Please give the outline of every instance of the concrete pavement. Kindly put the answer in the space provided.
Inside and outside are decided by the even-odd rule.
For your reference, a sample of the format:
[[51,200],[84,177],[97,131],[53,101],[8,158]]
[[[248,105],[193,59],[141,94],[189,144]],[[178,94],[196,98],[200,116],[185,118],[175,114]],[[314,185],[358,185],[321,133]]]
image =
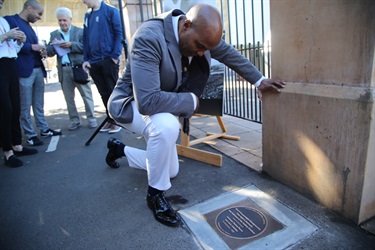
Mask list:
[[[66,107],[59,84],[46,85],[46,103],[45,107],[47,120],[52,128],[62,128],[63,135],[59,137],[55,152],[46,152],[52,138],[43,139],[45,145],[37,147],[40,151],[37,155],[21,157],[26,165],[14,170],[0,164],[0,249],[211,249],[230,249],[224,244],[216,244],[214,248],[203,244],[201,238],[210,238],[212,233],[210,229],[197,232],[188,222],[178,228],[169,228],[155,221],[152,214],[146,205],[147,177],[145,172],[127,167],[126,157],[120,160],[121,167],[113,170],[107,166],[104,159],[107,152],[106,143],[110,135],[101,133],[96,136],[89,146],[84,145],[94,131],[84,126],[75,131],[68,131],[69,122],[67,116]],[[276,220],[283,221],[283,214],[293,214],[304,220],[308,225],[312,225],[313,231],[294,242],[290,242],[285,246],[279,245],[278,249],[375,249],[375,236],[339,215],[328,210],[308,198],[301,195],[261,173],[261,125],[224,115],[227,134],[241,136],[239,141],[220,140],[195,145],[198,149],[223,154],[223,167],[217,167],[180,156],[180,173],[172,182],[172,187],[166,194],[173,207],[181,212],[204,206],[209,202],[219,200],[218,204],[228,202],[228,196],[242,190],[256,190],[269,200],[279,212],[272,213]],[[200,116],[192,119],[191,134],[199,138],[207,132],[219,132],[215,117]],[[114,136],[129,145],[145,148],[145,141],[136,134],[123,130]],[[275,240],[285,242],[292,238],[296,232],[287,233],[288,226],[293,227],[295,221],[289,220],[279,237],[268,236],[262,240],[270,245]],[[105,117],[104,109],[95,86],[93,86],[96,110],[99,124]],[[83,104],[78,93],[76,98],[82,114],[84,116]],[[256,242],[240,249],[260,249]]]

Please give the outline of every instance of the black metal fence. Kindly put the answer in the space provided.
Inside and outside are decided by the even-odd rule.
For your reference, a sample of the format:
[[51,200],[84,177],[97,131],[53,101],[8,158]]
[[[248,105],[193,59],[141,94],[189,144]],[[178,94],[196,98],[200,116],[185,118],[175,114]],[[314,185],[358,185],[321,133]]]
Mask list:
[[[225,68],[224,83],[224,113],[233,116],[261,123],[262,119],[261,103],[257,96],[257,91],[254,85],[251,84],[245,80],[228,67]],[[268,64],[270,57],[269,50],[270,48],[269,43],[265,46],[259,42],[255,45],[249,44],[247,46],[241,45],[238,47],[234,46],[237,50],[252,62],[265,76],[269,76],[270,69]]]
[[[270,77],[270,44],[265,38],[265,32],[268,28],[265,24],[268,8],[269,0],[221,0],[219,1],[214,1],[222,14],[222,18],[225,32],[225,40],[232,45],[255,65],[265,77]],[[223,110],[225,114],[249,120],[260,123],[262,122],[262,116],[261,103],[257,96],[257,92],[255,86],[246,81],[229,68],[225,66],[224,83],[224,105]],[[164,0],[139,0],[145,4],[152,2],[153,8],[154,17],[164,11]],[[190,0],[182,0],[186,3]]]

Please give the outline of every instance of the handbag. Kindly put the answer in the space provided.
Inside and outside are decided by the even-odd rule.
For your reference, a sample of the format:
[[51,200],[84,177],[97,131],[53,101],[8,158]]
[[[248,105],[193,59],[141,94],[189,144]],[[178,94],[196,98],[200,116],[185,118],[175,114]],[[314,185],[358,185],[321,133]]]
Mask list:
[[72,68],[73,72],[73,76],[74,82],[81,84],[87,84],[90,80],[88,74],[89,73],[86,73],[82,67],[82,65],[73,65]]

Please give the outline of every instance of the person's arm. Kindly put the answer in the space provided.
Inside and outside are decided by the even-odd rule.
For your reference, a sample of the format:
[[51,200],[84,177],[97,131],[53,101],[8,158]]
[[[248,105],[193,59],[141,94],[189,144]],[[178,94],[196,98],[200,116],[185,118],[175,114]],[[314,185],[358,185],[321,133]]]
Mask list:
[[20,45],[25,42],[26,38],[25,34],[16,27],[16,28],[11,29],[1,35],[0,40],[0,42],[4,42],[6,40],[10,39],[15,41]]
[[35,51],[43,52],[41,51],[45,50],[45,47],[43,45],[39,44],[32,44],[26,40],[24,43],[24,44],[19,53],[26,54],[30,54],[34,52]]
[[116,64],[122,52],[122,42],[121,44],[122,38],[122,25],[119,11],[116,9],[115,8],[112,12],[111,23],[111,29],[113,32],[113,43],[114,49],[113,47],[111,58],[117,60]]
[[[0,35],[0,46],[2,46],[6,43],[6,46],[10,46],[15,49],[18,54],[21,48],[22,48],[23,44],[26,40],[26,35],[17,27],[10,29],[10,26],[7,20],[1,17],[0,23],[1,22],[4,29],[4,33]],[[5,43],[3,42],[6,41]]]
[[8,37],[6,33],[2,34],[0,36],[0,43],[1,43],[8,39]]
[[81,28],[76,27],[75,30],[76,33],[77,31],[77,36],[75,36],[79,39],[72,39],[72,36],[70,40],[71,44],[71,53],[83,54],[83,29]]
[[89,60],[89,55],[88,36],[88,19],[89,15],[90,14],[86,13],[84,19],[83,31],[82,38],[83,51],[84,57],[84,61],[82,65],[82,67],[88,74],[91,67]]
[[212,57],[221,62],[233,70],[246,80],[257,87],[258,91],[258,95],[261,100],[262,98],[262,92],[273,91],[280,92],[280,89],[284,88],[285,84],[281,81],[271,79],[264,77],[260,71],[245,57],[241,54],[232,46],[228,44],[222,40],[218,46],[214,48],[211,52]]
[[[164,40],[163,36],[154,35],[154,32],[149,29],[138,30],[137,36],[133,40],[130,62],[134,96],[135,97],[139,112],[144,115],[152,115],[157,113],[168,112],[180,117],[184,117],[188,118],[192,116],[194,112],[194,100],[190,92],[179,92],[181,93],[163,91],[161,88],[160,66],[162,58],[163,48],[161,39]],[[172,78],[176,72],[171,64],[170,74]]]
[[52,44],[51,43],[56,39],[54,35],[54,32],[50,33],[50,39],[48,44],[46,48],[47,52],[47,56],[50,57],[54,57],[52,56],[56,55],[56,53],[54,49]]
[[245,57],[241,54],[232,46],[228,44],[222,39],[219,44],[211,52],[211,56],[215,59],[224,64],[233,70],[246,80],[252,84],[254,84],[263,76],[261,72]]
[[[25,33],[25,38],[26,38],[21,49],[19,51],[20,54],[27,54],[32,53],[32,49],[31,45],[27,40],[26,34]],[[10,27],[10,29],[19,28],[16,24],[15,20],[15,16],[5,16],[4,18],[8,23]]]
[[88,40],[88,15],[90,14],[86,13],[84,19],[83,31],[82,36],[83,51],[84,57],[84,61],[87,62],[89,61],[89,55],[88,50],[89,48],[87,38]]

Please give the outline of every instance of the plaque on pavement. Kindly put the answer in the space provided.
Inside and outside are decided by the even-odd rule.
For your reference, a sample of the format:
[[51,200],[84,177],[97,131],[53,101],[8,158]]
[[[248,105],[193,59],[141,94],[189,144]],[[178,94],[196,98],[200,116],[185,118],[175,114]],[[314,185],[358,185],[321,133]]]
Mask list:
[[215,231],[225,242],[231,249],[236,249],[258,239],[271,234],[284,228],[284,226],[263,209],[249,199],[246,199],[241,201],[219,209],[204,214],[204,218]]

